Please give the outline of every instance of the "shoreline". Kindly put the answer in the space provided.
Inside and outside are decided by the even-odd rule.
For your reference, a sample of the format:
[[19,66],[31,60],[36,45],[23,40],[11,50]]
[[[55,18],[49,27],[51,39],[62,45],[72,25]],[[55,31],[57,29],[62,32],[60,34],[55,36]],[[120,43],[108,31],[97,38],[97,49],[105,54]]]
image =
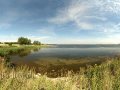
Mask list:
[[47,76],[52,78],[53,76],[53,78],[60,77],[64,77],[67,72],[70,71],[75,72],[73,73],[78,73],[81,67],[82,68],[87,68],[89,66],[100,65],[106,62],[107,61],[111,61],[113,59],[120,59],[120,56],[108,57],[109,56],[105,57],[97,57],[93,58],[95,57],[91,57],[85,58],[86,57],[77,60],[71,59],[73,60],[66,59],[68,60],[63,59],[65,60],[60,60],[60,59],[58,60],[60,61],[51,59],[47,60],[40,60],[39,62],[39,60],[35,62],[28,62],[28,65],[27,62],[21,62],[23,61],[17,62],[18,61],[14,62],[12,63],[15,63],[17,67],[21,66],[25,66],[24,65],[29,67],[30,68],[34,68],[36,73],[41,73],[43,75],[47,73]]

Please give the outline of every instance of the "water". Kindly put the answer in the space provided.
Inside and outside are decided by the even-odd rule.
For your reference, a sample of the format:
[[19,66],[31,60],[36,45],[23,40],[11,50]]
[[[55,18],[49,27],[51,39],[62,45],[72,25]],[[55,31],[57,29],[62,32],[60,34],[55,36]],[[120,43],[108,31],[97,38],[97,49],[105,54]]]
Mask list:
[[[31,52],[26,53],[22,55],[14,55],[11,57],[11,61],[18,65],[22,65],[25,64],[29,66],[33,66],[37,68],[40,67],[38,68],[42,67],[41,68],[40,70],[37,69],[38,72],[48,72],[53,70],[54,68],[57,71],[64,67],[65,68],[70,69],[68,70],[75,69],[73,70],[78,70],[80,66],[85,65],[89,63],[89,64],[93,64],[104,61],[104,58],[102,58],[108,56],[110,57],[115,55],[119,55],[120,53],[120,45],[54,45],[54,47],[47,48],[43,48],[35,50],[31,50]],[[90,58],[91,57],[93,58]]]
[[17,60],[23,59],[26,60],[35,60],[41,58],[51,57],[55,58],[53,57],[62,58],[77,58],[84,57],[99,56],[107,56],[116,55],[120,53],[120,45],[55,45],[55,47],[49,48],[42,48],[36,51],[37,52],[32,52],[27,55],[23,56],[25,57],[17,56],[13,57],[12,60],[15,60],[17,57]]

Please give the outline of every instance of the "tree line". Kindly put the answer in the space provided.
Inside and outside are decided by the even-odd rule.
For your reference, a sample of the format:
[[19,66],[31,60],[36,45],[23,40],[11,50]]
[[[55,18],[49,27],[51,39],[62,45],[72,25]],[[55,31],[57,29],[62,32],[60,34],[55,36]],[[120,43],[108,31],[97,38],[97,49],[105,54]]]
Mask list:
[[32,44],[37,45],[41,45],[41,42],[40,41],[36,41],[36,40],[32,43],[31,44],[31,40],[27,38],[23,37],[19,37],[18,40],[18,44],[23,45],[28,45]]
[[[31,40],[31,39],[23,37],[19,37],[17,41],[18,42],[4,42],[4,44],[10,44],[8,45],[12,46],[12,44],[16,44],[25,45],[31,45],[31,44],[37,45],[41,45],[41,42],[36,40],[35,41],[34,40],[32,44]],[[1,42],[0,42],[1,45],[3,43]]]

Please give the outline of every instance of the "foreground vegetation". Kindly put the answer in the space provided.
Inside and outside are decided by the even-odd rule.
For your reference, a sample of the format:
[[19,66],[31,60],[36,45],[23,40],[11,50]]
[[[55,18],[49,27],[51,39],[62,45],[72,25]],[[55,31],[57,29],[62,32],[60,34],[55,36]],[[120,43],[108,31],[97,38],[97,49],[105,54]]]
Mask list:
[[26,66],[13,68],[7,67],[4,62],[1,61],[0,70],[0,90],[120,90],[120,62],[119,58],[115,58],[107,61],[100,65],[89,66],[86,68],[80,68],[80,69],[79,73],[75,74],[69,71],[67,75],[66,73],[66,77],[50,78],[49,79],[46,75],[42,75],[35,73],[34,69],[30,69]]

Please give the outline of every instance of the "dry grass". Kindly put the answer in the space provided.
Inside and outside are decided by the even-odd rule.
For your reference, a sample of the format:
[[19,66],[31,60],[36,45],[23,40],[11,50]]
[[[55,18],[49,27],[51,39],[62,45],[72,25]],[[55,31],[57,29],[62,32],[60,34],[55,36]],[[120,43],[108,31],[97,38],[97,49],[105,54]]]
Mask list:
[[120,62],[119,60],[113,59],[113,60],[105,62],[104,63],[100,65],[88,66],[88,68],[87,69],[81,68],[79,73],[77,74],[73,74],[72,72],[68,72],[67,77],[49,78],[45,75],[36,74],[34,71],[34,69],[32,70],[25,66],[21,67],[13,68],[11,69],[5,66],[3,62],[0,63],[1,64],[0,67],[0,90],[120,90]]

